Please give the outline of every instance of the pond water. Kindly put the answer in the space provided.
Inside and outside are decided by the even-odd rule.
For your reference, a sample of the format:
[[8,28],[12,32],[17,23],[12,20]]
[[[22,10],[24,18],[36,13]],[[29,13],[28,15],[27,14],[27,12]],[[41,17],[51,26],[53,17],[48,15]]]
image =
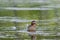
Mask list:
[[[16,0],[18,1],[14,0],[0,0],[0,40],[17,40],[18,37],[18,40],[21,40],[19,39],[24,40],[30,40],[30,38],[28,34],[36,34],[37,36],[37,40],[60,40],[60,1],[58,0]],[[28,24],[29,26],[32,20],[35,20],[37,23],[36,32],[35,33],[27,32],[27,30]]]
[[[11,22],[12,24],[13,22],[17,22],[18,23],[21,22],[23,24],[18,27],[15,27],[14,25],[12,26],[7,27],[6,26],[4,27],[4,26],[0,27],[0,31],[3,31],[3,32],[0,32],[0,38],[18,38],[16,37],[15,33],[22,33],[26,35],[26,34],[36,34],[36,35],[40,35],[40,36],[54,36],[55,37],[55,36],[59,36],[60,35],[60,32],[58,32],[56,33],[56,31],[54,30],[55,27],[54,28],[51,28],[51,26],[48,27],[48,26],[44,26],[44,27],[42,26],[42,27],[38,27],[36,33],[30,33],[30,32],[27,32],[27,27],[32,20],[24,20],[24,19],[20,19],[20,17],[6,17],[6,16],[5,17],[0,17],[0,22],[2,20],[3,23]],[[51,22],[51,20],[57,20],[58,21],[60,18],[57,19],[57,18],[50,19],[50,21],[49,20],[40,20],[41,22],[43,22],[43,24],[45,24],[46,25],[49,24],[49,22]],[[41,39],[41,40],[53,40],[56,39],[56,38],[53,39]],[[39,20],[36,20],[37,21],[37,24]],[[57,29],[59,29],[60,30],[57,26]],[[19,30],[16,29],[19,28]],[[23,26],[25,26],[24,28]],[[21,30],[20,28],[22,28]],[[6,34],[6,32],[8,33]],[[11,33],[13,34],[11,35]],[[46,24],[46,23],[48,23]],[[24,25],[22,26],[22,25]],[[48,31],[48,30],[50,30]],[[16,19],[17,18],[17,19]],[[48,22],[47,22],[48,21]],[[24,23],[24,24],[23,23]],[[7,24],[8,25],[8,24]],[[38,25],[39,25],[39,24]],[[18,25],[17,25],[18,26]],[[45,31],[44,31],[45,30]],[[23,36],[23,35],[22,35]]]

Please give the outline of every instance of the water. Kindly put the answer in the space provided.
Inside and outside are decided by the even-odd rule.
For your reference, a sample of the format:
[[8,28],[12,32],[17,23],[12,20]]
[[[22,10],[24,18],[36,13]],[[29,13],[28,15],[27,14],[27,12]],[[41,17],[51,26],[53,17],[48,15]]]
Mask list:
[[[10,0],[11,2],[20,3],[24,2],[25,3],[30,3],[28,2],[33,3],[35,2],[36,4],[36,2],[41,3],[45,3],[43,2],[47,3],[51,3],[50,2],[49,0],[16,0],[18,1],[14,0]],[[3,2],[7,2],[8,4],[9,0],[3,1],[5,0],[0,0]]]
[[51,5],[53,6],[41,6],[43,7],[47,7],[50,8],[48,7],[53,8],[60,8],[60,5],[54,5],[56,6]]
[[1,9],[12,10],[53,10],[53,8],[22,8],[10,7],[6,7],[8,8],[3,8]]
[[[2,25],[0,25],[0,38],[18,38],[19,36],[18,37],[16,36],[16,32],[18,35],[23,35],[19,37],[22,37],[22,38],[24,37],[24,38],[27,37],[28,38],[29,36],[27,36],[27,34],[36,34],[38,36],[43,38],[41,40],[59,40],[59,37],[60,37],[60,31],[59,31],[60,30],[60,25],[59,24],[60,23],[60,17],[57,18],[57,17],[51,19],[46,19],[46,20],[37,20],[35,19],[37,21],[37,23],[39,23],[38,26],[37,26],[38,28],[37,28],[37,31],[35,33],[27,32],[27,28],[30,22],[32,21],[32,19],[31,20],[23,19],[21,17],[9,17],[7,15],[3,17],[0,17],[0,20]],[[54,8],[58,8],[59,9],[60,8],[60,3],[58,3],[59,0],[57,1],[57,0],[54,0],[52,1],[52,0],[18,0],[16,1],[16,0],[14,0],[12,1],[12,0],[0,0],[0,2],[2,5],[6,5],[6,2],[8,4],[7,7],[4,7],[4,6],[3,7],[1,5],[0,10],[11,10],[12,11],[15,10],[15,11],[19,11],[19,10],[41,10],[41,11],[47,11],[48,9],[49,11],[54,10]],[[30,5],[35,3],[41,4],[40,5],[36,7],[34,6],[34,7],[29,7],[29,6],[24,7],[26,3],[31,3]],[[23,4],[25,4],[22,6],[22,8],[18,6],[18,7],[16,6],[16,7],[12,7],[10,5],[15,3],[16,4],[19,5],[20,3],[22,3],[21,5]],[[15,26],[16,24],[14,24],[15,21],[17,23],[17,27]],[[42,23],[39,23],[39,22],[42,22]],[[55,37],[58,36],[58,38]],[[48,38],[45,38],[45,37],[48,37]],[[51,36],[52,38],[49,37]],[[10,4],[10,2],[12,3]],[[58,14],[59,16],[60,14]],[[58,23],[57,25],[56,23]],[[28,40],[27,38],[26,40]],[[55,1],[53,2],[53,1]],[[15,2],[13,3],[13,2]],[[46,4],[44,5],[44,4]],[[4,25],[4,24],[6,24]],[[41,26],[41,25],[43,25]],[[56,28],[56,27],[58,27]],[[44,36],[46,36],[44,37]],[[23,3],[22,3],[23,2]],[[9,4],[8,4],[9,3]],[[29,5],[29,4],[28,4]],[[56,4],[56,5],[55,4]],[[8,5],[9,5],[9,6]],[[27,7],[28,7],[28,8]],[[59,12],[60,13],[60,12]],[[57,13],[56,13],[57,14]],[[57,30],[58,30],[58,31]],[[43,37],[42,36],[43,36]],[[5,39],[4,39],[5,40]],[[39,40],[40,40],[40,39]]]
[[[42,28],[39,29],[39,30],[42,30],[42,31],[36,31],[36,33],[31,33],[26,31],[28,29],[23,29],[21,30],[20,31],[18,30],[18,31],[15,31],[16,30],[16,27],[15,26],[11,26],[11,27],[5,27],[5,28],[3,27],[4,29],[3,30],[6,30],[5,32],[12,32],[12,33],[15,33],[18,32],[18,33],[23,33],[23,34],[26,33],[26,34],[36,34],[36,35],[40,35],[40,36],[56,36],[57,35],[57,36],[60,36],[60,33],[58,31],[57,34],[55,33],[56,31],[55,32],[45,32],[45,31],[43,31],[43,30],[47,30],[48,28],[46,28],[47,26],[46,27],[44,26],[45,28],[42,27]],[[0,17],[0,20],[4,20],[4,21],[10,21],[10,22],[31,22],[32,20],[20,20],[20,19],[18,19],[16,20],[16,19],[14,19],[15,17],[11,17],[11,18],[9,17],[8,18],[10,18],[9,20],[6,17]],[[0,38],[15,38],[15,36],[13,37],[13,36],[10,36],[8,33],[5,37],[4,35],[0,35]],[[42,40],[50,40],[50,39],[42,39]],[[51,19],[51,20],[58,20],[55,18],[55,19]],[[43,22],[43,20],[41,20],[43,22],[43,24],[45,24],[46,25],[46,23]],[[26,26],[28,26],[28,24]],[[9,35],[10,37],[8,37]],[[47,24],[48,24],[49,22]],[[10,30],[8,31],[8,30]],[[60,19],[60,18],[59,18]],[[45,20],[44,21],[45,21]],[[51,22],[51,21],[50,22]],[[21,25],[20,25],[21,26]],[[50,26],[49,26],[50,27]],[[4,32],[4,31],[3,32]],[[6,36],[7,36],[7,37]],[[52,39],[51,40],[52,40]],[[53,40],[54,40],[54,39]]]
[[[0,17],[0,20],[12,22],[30,22],[34,20],[31,20],[22,19],[19,17],[10,17],[6,16],[8,17],[4,16],[6,17]],[[58,22],[59,22],[60,18],[60,17],[56,18],[58,17],[46,20],[35,20],[36,21],[40,21],[44,23],[45,24],[47,24],[49,22],[53,22],[51,21]]]

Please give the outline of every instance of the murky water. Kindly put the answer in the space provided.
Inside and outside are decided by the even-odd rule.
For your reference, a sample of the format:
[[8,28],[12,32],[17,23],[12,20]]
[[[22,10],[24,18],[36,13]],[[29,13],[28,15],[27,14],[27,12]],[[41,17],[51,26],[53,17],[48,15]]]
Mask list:
[[[16,33],[16,32],[23,33],[23,34],[26,33],[26,34],[36,34],[36,35],[40,35],[40,36],[56,36],[56,35],[59,36],[60,34],[58,31],[57,34],[56,34],[56,31],[54,32],[54,31],[46,31],[46,32],[42,30],[48,30],[50,27],[46,26],[46,27],[41,27],[36,30],[41,30],[41,31],[36,31],[36,33],[30,33],[30,32],[27,32],[27,26],[28,26],[28,24],[26,24],[26,28],[23,28],[22,30],[14,31],[17,29],[15,26],[6,27],[4,28],[4,27],[0,27],[0,29],[5,30],[3,34],[0,34],[0,38],[9,38],[10,35],[10,38],[18,38],[13,34],[13,36],[10,34],[7,33],[7,34],[4,34],[5,32],[13,32]],[[0,21],[3,20],[2,22],[4,21],[7,22],[8,20],[9,22],[31,22],[32,20],[22,20],[19,17],[0,17]],[[50,19],[50,21],[49,20],[39,20],[43,22],[43,24],[45,24],[46,25],[46,23],[49,24],[49,22],[51,22],[51,20],[55,21],[54,20],[57,20],[58,21],[60,18],[57,19],[57,18]],[[41,40],[54,40],[54,39],[41,39]],[[14,19],[17,18],[17,19]],[[38,20],[35,20],[38,21]],[[48,21],[48,22],[47,21]],[[21,25],[20,25],[21,26]],[[48,27],[48,28],[47,27]]]
[[[57,17],[57,15],[54,18],[51,18],[51,19],[37,20],[35,19],[37,21],[37,28],[35,33],[30,33],[30,32],[27,32],[27,28],[30,23],[34,19],[29,20],[24,18],[24,19],[21,19],[21,17],[11,17],[6,15],[4,17],[0,17],[0,38],[19,38],[20,36],[22,36],[22,39],[24,35],[24,38],[27,37],[28,38],[29,36],[27,36],[28,34],[36,34],[38,38],[40,37],[41,39],[38,39],[38,40],[59,40],[59,37],[60,37],[60,31],[59,31],[60,30],[60,25],[59,25],[60,24],[60,17],[59,16]],[[40,11],[51,11],[54,10],[55,11],[55,10],[58,10],[56,13],[56,14],[60,15],[59,13],[60,13],[59,10],[60,10],[60,3],[59,3],[60,1],[59,0],[18,0],[16,1],[16,0],[0,0],[1,5],[0,5],[0,11],[2,10],[10,10],[10,11],[14,11],[15,12],[15,11],[19,11],[22,10],[23,11],[23,10],[40,10]],[[20,35],[20,36],[17,36],[16,34]],[[0,12],[2,16],[2,12]],[[27,38],[26,40],[28,40]],[[3,24],[1,25],[1,24]],[[56,36],[58,36],[56,37]],[[47,38],[47,37],[49,37]],[[7,4],[7,5],[6,4]],[[52,12],[51,13],[52,13]],[[43,14],[43,13],[42,14]],[[4,14],[3,15],[4,15]],[[41,37],[42,37],[42,38]],[[58,38],[57,38],[58,37]],[[25,40],[25,39],[24,39]]]

